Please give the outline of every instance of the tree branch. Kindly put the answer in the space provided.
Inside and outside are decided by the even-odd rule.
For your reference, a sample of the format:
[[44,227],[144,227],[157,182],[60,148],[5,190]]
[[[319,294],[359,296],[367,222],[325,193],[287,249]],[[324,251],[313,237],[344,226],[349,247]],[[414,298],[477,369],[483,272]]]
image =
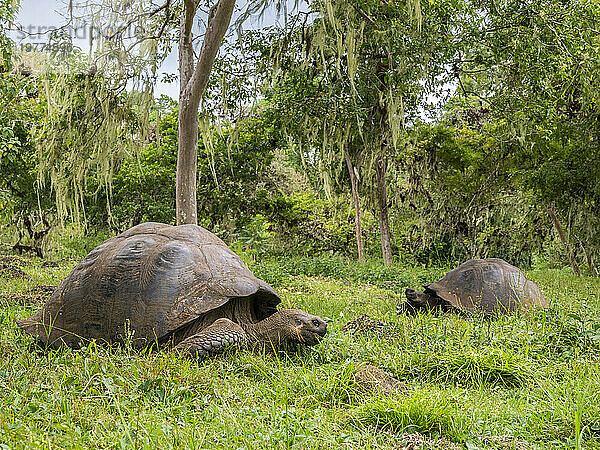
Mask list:
[[[198,59],[193,70],[193,74],[187,83],[181,87],[181,98],[189,98],[189,106],[197,108],[206,87],[215,58],[230,23],[235,4],[235,0],[219,0],[217,4],[210,9],[208,20],[208,24]],[[183,82],[187,81],[182,79]]]
[[179,52],[180,86],[180,94],[182,94],[186,88],[188,83],[192,76],[194,68],[194,59],[192,37],[192,30],[193,22],[196,10],[198,4],[196,0],[185,0],[183,15],[181,16],[180,27]]
[[353,2],[351,0],[350,4],[359,14],[360,15],[370,23],[375,26],[376,24],[375,20],[373,19],[368,15],[357,5]]

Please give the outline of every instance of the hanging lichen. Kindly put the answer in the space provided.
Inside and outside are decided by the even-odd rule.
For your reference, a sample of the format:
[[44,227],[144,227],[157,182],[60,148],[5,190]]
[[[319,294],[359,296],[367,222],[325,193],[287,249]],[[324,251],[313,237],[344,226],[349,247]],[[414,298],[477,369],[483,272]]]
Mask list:
[[[51,42],[62,46],[66,51],[47,59],[37,72],[43,89],[46,112],[44,119],[32,133],[39,154],[38,181],[40,185],[48,183],[55,195],[58,218],[62,224],[68,219],[78,222],[85,221],[84,196],[105,192],[109,217],[111,209],[111,181],[123,157],[135,155],[145,142],[149,126],[152,91],[159,62],[166,53],[154,35],[163,20],[169,20],[169,12],[167,7],[166,18],[147,13],[149,5],[142,1],[111,0],[101,4],[82,2],[69,11],[73,18],[72,27],[84,26],[89,34],[89,55],[83,55],[72,46],[72,39],[68,33],[57,32],[50,35]],[[90,180],[95,188],[90,192]]]
[[87,191],[89,177],[93,177],[97,186],[96,192],[106,187],[108,206],[110,212],[110,192],[112,177],[121,158],[134,153],[137,146],[141,144],[145,137],[147,110],[150,98],[149,93],[138,93],[134,95],[114,92],[105,80],[97,75],[91,76],[85,75],[51,74],[45,76],[43,83],[45,87],[46,114],[43,121],[33,132],[33,138],[39,153],[38,184],[49,183],[56,197],[57,213],[62,224],[68,216],[77,222],[85,219],[84,198]]
[[356,98],[357,94],[355,80],[358,68],[358,50],[357,46],[362,40],[362,36],[365,24],[361,22],[358,30],[354,28],[349,29],[346,37],[347,41],[347,62],[348,78],[353,91],[353,97]]
[[208,157],[209,167],[217,188],[219,187],[219,181],[216,173],[215,156],[214,132],[211,126],[210,119],[207,114],[203,114],[199,119],[199,133],[202,139]]
[[[439,23],[423,21],[423,15],[433,7],[417,0],[407,0],[403,2],[351,2],[347,0],[318,0],[311,3],[312,20],[292,19],[287,22],[290,26],[278,33],[269,30],[267,48],[269,75],[264,76],[270,83],[270,100],[278,109],[279,127],[290,143],[290,151],[298,155],[297,161],[310,171],[312,180],[320,184],[312,186],[327,197],[347,194],[349,186],[344,152],[347,148],[361,182],[361,195],[375,210],[377,197],[375,171],[377,160],[397,158],[404,149],[407,130],[418,119],[420,102],[425,99],[426,77],[430,65],[439,62],[430,58],[431,48],[430,40],[439,39]],[[389,164],[390,175],[396,168]]]

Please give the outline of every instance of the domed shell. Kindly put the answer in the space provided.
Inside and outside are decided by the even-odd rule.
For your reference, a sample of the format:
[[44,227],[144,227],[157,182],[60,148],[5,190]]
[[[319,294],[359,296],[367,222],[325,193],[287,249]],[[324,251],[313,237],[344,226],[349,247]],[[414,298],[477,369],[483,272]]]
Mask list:
[[425,287],[455,307],[466,312],[471,312],[487,314],[498,314],[530,309],[536,307],[548,307],[548,303],[538,286],[532,281],[527,279],[521,270],[501,259],[494,258],[486,259],[473,259],[466,262],[449,272],[440,280]]
[[133,337],[136,346],[161,340],[208,312],[227,304],[231,298],[246,298],[252,302],[254,318],[258,321],[274,313],[280,300],[274,290],[265,282],[255,277],[238,256],[219,238],[204,228],[194,225],[174,226],[156,223],[144,223],[136,226],[102,243],[86,256],[61,283],[39,312],[18,322],[19,326],[42,341],[54,345],[64,343],[71,346],[77,345],[82,338],[112,342],[122,340],[127,332],[134,332]]

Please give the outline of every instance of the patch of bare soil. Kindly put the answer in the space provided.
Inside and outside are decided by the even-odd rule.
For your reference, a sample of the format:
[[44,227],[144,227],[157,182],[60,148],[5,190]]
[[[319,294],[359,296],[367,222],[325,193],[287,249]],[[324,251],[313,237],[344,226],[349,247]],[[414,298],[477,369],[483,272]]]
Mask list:
[[427,437],[417,432],[411,433],[405,433],[395,437],[392,432],[386,432],[392,436],[389,443],[394,446],[390,447],[396,450],[461,450],[465,447],[459,444],[451,442],[442,437],[436,438]]
[[493,446],[493,448],[501,448],[519,450],[527,450],[527,443],[519,441],[511,436],[503,435],[498,436],[479,436],[482,442],[487,445]]
[[1,263],[0,264],[0,276],[7,276],[11,278],[28,278],[28,276],[23,270],[16,266],[8,265]]
[[28,276],[22,269],[23,266],[28,264],[30,262],[23,258],[16,256],[8,255],[0,256],[0,276],[7,276],[11,278],[28,278]]
[[41,267],[44,268],[56,268],[60,267],[60,263],[55,261],[46,260],[41,263]]
[[389,335],[395,332],[394,328],[389,324],[383,321],[373,318],[366,314],[364,314],[347,323],[342,327],[342,331],[363,334],[384,334]]
[[368,394],[377,394],[387,396],[398,394],[408,395],[408,387],[395,378],[391,376],[383,370],[371,365],[366,365],[359,368],[354,375],[354,379],[355,385],[359,391]]
[[2,299],[12,304],[17,304],[21,306],[36,305],[40,305],[46,301],[55,290],[57,286],[49,285],[40,285],[29,289],[24,293],[10,293],[1,295]]
[[1,255],[0,258],[0,264],[19,266],[19,267],[25,265],[30,264],[30,261],[27,259],[19,256],[11,255]]

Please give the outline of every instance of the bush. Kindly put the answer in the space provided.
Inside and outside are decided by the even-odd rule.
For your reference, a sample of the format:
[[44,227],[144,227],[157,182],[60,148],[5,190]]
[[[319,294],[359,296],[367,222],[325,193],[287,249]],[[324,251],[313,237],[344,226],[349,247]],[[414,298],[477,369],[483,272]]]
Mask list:
[[412,268],[408,272],[405,267],[399,264],[387,266],[379,261],[370,261],[363,264],[332,256],[321,256],[319,257],[292,257],[272,259],[268,258],[256,262],[252,268],[256,275],[268,282],[279,285],[284,279],[294,275],[315,276],[320,276],[355,282],[367,283],[401,293],[408,287],[419,287],[437,279],[444,273],[444,269],[434,268],[430,269],[422,268]]

